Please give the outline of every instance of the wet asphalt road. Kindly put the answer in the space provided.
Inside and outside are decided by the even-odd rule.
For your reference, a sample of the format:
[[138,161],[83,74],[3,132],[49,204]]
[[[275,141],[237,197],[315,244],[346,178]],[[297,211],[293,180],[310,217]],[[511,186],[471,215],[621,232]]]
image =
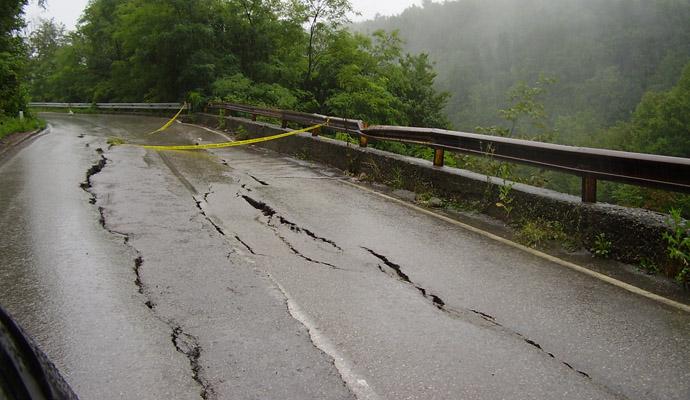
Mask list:
[[[182,143],[225,140],[210,131],[179,124],[159,136],[143,135],[165,122],[156,118],[46,114],[52,131],[0,164],[0,221],[4,238],[0,243],[0,301],[37,340],[81,398],[345,399],[380,399],[686,399],[690,398],[690,315],[643,298],[354,187],[340,172],[254,148],[235,148],[205,152],[154,152],[131,146],[107,147],[105,137],[118,136],[136,142]],[[101,162],[103,169],[93,169],[84,191],[80,186],[88,169]]]

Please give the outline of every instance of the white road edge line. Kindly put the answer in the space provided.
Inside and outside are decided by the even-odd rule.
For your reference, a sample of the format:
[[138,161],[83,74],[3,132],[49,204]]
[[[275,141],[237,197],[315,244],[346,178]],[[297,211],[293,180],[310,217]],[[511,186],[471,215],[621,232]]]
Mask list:
[[630,292],[664,304],[682,311],[690,313],[690,306],[667,298],[645,290],[611,277],[565,260],[561,259],[531,248],[494,234],[442,215],[388,195],[376,191],[361,185],[345,180],[339,180],[341,182],[367,192],[386,199],[460,227],[464,229],[526,252],[546,260],[595,278],[622,289]]
[[351,362],[344,357],[330,340],[321,333],[317,326],[306,313],[304,313],[298,305],[290,296],[281,284],[272,276],[272,275],[267,274],[270,279],[286,299],[288,311],[292,317],[303,325],[307,330],[311,338],[313,345],[329,356],[333,359],[334,365],[348,388],[358,400],[379,400],[380,398],[363,377],[355,373]]

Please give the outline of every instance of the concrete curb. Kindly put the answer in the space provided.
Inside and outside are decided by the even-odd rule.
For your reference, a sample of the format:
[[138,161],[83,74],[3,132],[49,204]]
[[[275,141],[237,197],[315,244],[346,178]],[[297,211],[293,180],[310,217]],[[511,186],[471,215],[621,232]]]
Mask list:
[[45,134],[49,133],[51,127],[48,124],[45,129],[40,129],[30,132],[18,132],[9,135],[0,140],[0,166],[13,154],[14,154],[31,141]]

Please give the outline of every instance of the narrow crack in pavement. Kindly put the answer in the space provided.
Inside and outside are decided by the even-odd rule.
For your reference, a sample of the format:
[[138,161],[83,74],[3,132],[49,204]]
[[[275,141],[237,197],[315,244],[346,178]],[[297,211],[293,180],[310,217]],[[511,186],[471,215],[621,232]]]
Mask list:
[[289,250],[299,257],[311,263],[328,266],[329,267],[337,270],[341,270],[341,268],[329,263],[321,261],[315,260],[305,255],[300,252],[284,237],[276,232],[277,237],[289,248]]
[[137,286],[139,294],[144,294],[143,284],[141,280],[141,274],[140,269],[143,264],[143,258],[140,254],[135,260],[134,263],[135,281],[135,285]]
[[298,233],[303,233],[317,241],[319,241],[330,245],[339,251],[343,251],[343,249],[337,245],[334,241],[321,237],[317,235],[311,231],[309,229],[297,226],[296,224],[279,215],[278,218],[280,223],[288,226],[293,232]]
[[251,254],[256,255],[257,255],[253,249],[237,235],[235,235],[234,238],[244,246]]
[[214,397],[214,391],[201,375],[201,366],[199,362],[202,350],[197,337],[187,333],[179,326],[174,326],[171,335],[172,342],[176,350],[184,355],[188,358],[192,372],[192,377],[201,387],[200,397],[206,400]]
[[250,174],[248,174],[252,179],[264,186],[268,186],[270,185],[266,182]]
[[[493,325],[506,333],[517,336],[525,342],[551,358],[555,359],[560,362],[565,366],[582,376],[591,380],[591,376],[587,373],[575,368],[570,364],[555,357],[555,355],[543,349],[541,345],[520,333],[509,328],[497,322],[494,317],[486,313],[472,309],[463,310],[461,311],[448,307],[443,299],[413,282],[407,274],[403,271],[401,266],[391,261],[385,256],[363,246],[362,248],[381,261],[391,270],[393,271],[398,279],[413,287],[425,298],[431,302],[433,306],[445,313],[459,319],[466,319],[468,312],[479,317]],[[382,272],[390,276],[381,265],[377,265],[378,269]],[[603,386],[607,391],[611,391],[607,387]]]
[[[202,195],[203,200],[199,200],[197,197],[193,196],[197,207],[200,211],[201,215],[215,228],[218,233],[225,237],[228,237],[224,230],[207,214],[204,208],[203,204],[208,204],[208,196],[213,193],[209,187],[209,191]],[[254,251],[254,249],[247,243],[240,238],[236,233],[233,237],[248,250],[251,254],[256,255],[261,255]]]
[[[146,298],[144,305],[151,311],[155,318],[168,326],[172,329],[172,342],[176,350],[186,356],[189,360],[193,380],[201,387],[200,397],[205,400],[214,398],[214,393],[212,387],[200,374],[201,370],[199,361],[201,350],[197,338],[184,332],[179,324],[175,324],[162,318],[155,310],[155,305],[147,292],[144,284],[141,278],[141,269],[144,263],[142,253],[130,243],[130,235],[116,231],[107,226],[105,207],[98,206],[99,220],[99,224],[109,233],[123,238],[123,244],[133,250],[137,256],[134,260],[134,264],[133,271],[135,275],[134,283],[139,293]],[[80,184],[81,188],[92,196],[88,202],[95,205],[98,200],[98,196],[92,190],[92,185],[91,178],[103,170],[109,161],[103,154],[103,150],[99,148],[95,150],[101,157],[98,162],[90,167],[87,171],[86,176],[86,180]]]
[[201,203],[206,203],[206,199],[210,193],[209,191],[202,196],[203,200],[201,200],[193,196],[196,206],[200,211],[200,212],[205,218],[216,230],[219,233],[223,236],[227,236],[222,228],[209,217],[203,207]]

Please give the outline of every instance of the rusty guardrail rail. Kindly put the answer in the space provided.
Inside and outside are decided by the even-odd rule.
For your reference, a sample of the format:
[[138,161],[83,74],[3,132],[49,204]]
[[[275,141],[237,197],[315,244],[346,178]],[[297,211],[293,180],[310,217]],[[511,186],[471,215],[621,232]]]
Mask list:
[[443,166],[444,150],[476,155],[487,155],[501,160],[574,174],[582,178],[582,201],[587,202],[596,202],[596,183],[598,179],[681,192],[690,193],[690,159],[602,149],[570,146],[478,134],[426,128],[416,128],[392,126],[373,126],[363,130],[362,134],[372,139],[389,140],[426,145],[435,148],[434,165]]
[[[360,135],[365,125],[361,120],[333,117],[318,114],[314,114],[285,110],[271,109],[232,103],[210,103],[207,108],[216,109],[220,109],[249,114],[252,120],[256,122],[257,116],[261,116],[281,120],[282,127],[285,128],[289,122],[305,125],[315,125],[324,123],[328,120],[328,128],[337,131]],[[312,135],[318,135],[318,130]]]
[[[369,139],[394,141],[429,146],[434,149],[433,165],[443,167],[445,150],[467,154],[490,156],[500,160],[569,173],[582,178],[582,202],[596,202],[597,180],[612,181],[679,192],[690,193],[690,159],[603,149],[570,146],[493,136],[437,129],[391,126],[368,126],[363,121],[330,117],[329,128],[358,135],[360,146],[366,147]],[[304,124],[324,123],[328,117],[322,115],[302,113],[228,103],[213,103],[211,107],[247,113],[255,120],[257,115],[280,119],[284,128],[289,121]]]
[[162,110],[178,110],[184,106],[186,110],[188,107],[186,104],[178,103],[70,103],[48,102],[33,102],[29,103],[29,107],[52,108],[78,108],[85,109],[89,108],[104,109],[111,109]]

